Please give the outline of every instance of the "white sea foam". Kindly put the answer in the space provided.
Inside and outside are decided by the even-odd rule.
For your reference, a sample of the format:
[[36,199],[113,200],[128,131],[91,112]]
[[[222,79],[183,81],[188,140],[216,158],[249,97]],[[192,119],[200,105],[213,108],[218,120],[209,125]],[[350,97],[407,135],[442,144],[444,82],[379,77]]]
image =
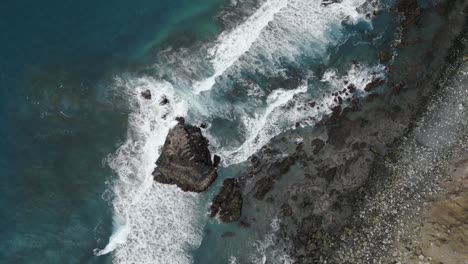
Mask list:
[[130,232],[130,225],[128,224],[128,220],[126,216],[116,215],[114,215],[113,224],[113,232],[110,238],[109,237],[109,242],[104,249],[101,250],[95,249],[95,254],[98,256],[105,255],[111,252],[116,249],[118,245],[125,244],[127,240],[127,238]]
[[[138,78],[134,79],[117,79],[117,85],[121,92],[125,93],[131,105],[133,112],[129,117],[128,140],[119,148],[115,155],[109,157],[108,162],[111,168],[115,170],[118,178],[111,187],[115,195],[113,200],[115,219],[119,219],[118,223],[120,227],[115,230],[107,246],[103,250],[95,252],[98,256],[115,250],[113,255],[115,263],[191,263],[191,258],[186,251],[198,246],[201,239],[201,227],[197,225],[197,217],[200,213],[197,195],[183,192],[175,186],[162,185],[154,182],[151,174],[155,166],[154,162],[158,159],[160,148],[164,142],[169,130],[176,124],[175,117],[187,115],[187,103],[182,100],[169,83],[159,82],[151,78]],[[153,100],[145,100],[140,93],[148,89],[152,93]],[[160,100],[164,97],[168,99],[169,103],[161,106]]]
[[215,79],[221,75],[239,59],[239,57],[249,50],[251,46],[257,39],[261,32],[281,9],[287,6],[288,0],[271,0],[265,2],[256,12],[243,23],[231,31],[223,32],[219,37],[214,47],[208,50],[212,65],[214,70],[214,74],[208,78],[194,84],[194,92],[198,93],[202,91],[210,90],[215,83]]
[[264,145],[273,137],[285,130],[289,123],[304,117],[295,108],[290,111],[285,110],[284,106],[293,99],[294,95],[301,93],[305,93],[307,90],[307,85],[302,85],[296,89],[290,90],[279,89],[275,90],[268,96],[266,108],[262,111],[255,112],[253,115],[243,112],[239,113],[245,133],[245,139],[241,145],[233,149],[223,150],[219,153],[226,165],[234,164],[242,162]]
[[[287,253],[287,245],[279,245],[278,243],[280,240],[277,235],[277,233],[279,230],[280,221],[278,218],[274,218],[271,223],[271,231],[263,240],[255,242],[254,246],[256,249],[255,255],[250,256],[250,262],[257,264],[264,264],[268,263],[277,264],[290,264],[294,263],[294,259],[291,258]],[[285,243],[285,241],[281,241],[281,243]]]
[[258,72],[266,72],[271,73],[283,70],[281,64],[285,61],[294,62],[300,55],[319,56],[325,55],[326,48],[343,40],[341,30],[343,20],[352,25],[365,17],[357,10],[366,0],[344,0],[340,3],[323,6],[321,1],[299,0],[270,0],[265,2],[259,10],[243,23],[233,30],[221,34],[216,42],[215,46],[208,50],[209,57],[214,73],[209,77],[194,83],[193,88],[195,93],[212,89],[217,79],[227,73],[238,72],[243,69],[255,67]]
[[255,66],[257,71],[271,73],[272,69],[277,69],[284,61],[293,63],[301,56],[325,56],[327,47],[335,45],[344,40],[343,38],[342,25],[344,20],[349,24],[353,24],[364,18],[364,15],[358,12],[357,8],[365,2],[365,0],[344,0],[340,3],[323,6],[320,1],[300,0],[290,0],[286,8],[282,9],[262,32],[246,55],[241,58],[237,66],[240,68]]
[[321,80],[322,82],[329,83],[332,87],[341,88],[347,87],[349,84],[353,84],[357,90],[363,91],[368,83],[369,83],[375,78],[385,78],[385,67],[382,65],[378,65],[374,67],[370,67],[358,64],[354,64],[347,73],[341,76],[338,74],[336,69],[330,69],[325,72]]
[[236,257],[232,256],[230,256],[228,260],[229,264],[238,264],[237,259]]
[[[294,62],[297,56],[308,55],[325,56],[327,47],[343,40],[340,29],[343,19],[353,24],[362,17],[355,9],[366,0],[345,0],[341,3],[323,7],[319,1],[303,0],[267,0],[252,16],[233,30],[223,33],[207,52],[204,45],[200,54],[209,54],[208,60],[214,73],[208,78],[199,77],[204,70],[206,60],[194,53],[192,61],[176,54],[166,56],[170,67],[161,67],[158,76],[167,76],[178,88],[174,89],[172,84],[154,79],[150,77],[117,79],[117,87],[126,94],[133,111],[129,118],[128,139],[107,161],[118,177],[111,187],[114,194],[114,231],[107,246],[102,250],[96,250],[97,255],[113,253],[115,263],[191,263],[190,250],[196,248],[201,242],[201,228],[199,221],[205,213],[198,194],[184,193],[175,186],[156,184],[151,175],[168,131],[177,123],[173,120],[178,116],[187,116],[189,104],[191,115],[201,115],[205,118],[210,116],[210,107],[215,108],[217,103],[211,96],[195,96],[179,88],[192,84],[194,93],[210,90],[218,79],[230,74],[235,75],[242,70],[257,71],[264,74],[283,72],[281,64],[284,59]],[[310,115],[314,116],[327,111],[334,103],[332,96],[321,98],[319,108],[306,106],[308,85],[304,84],[293,90],[280,89],[265,92],[258,84],[253,84],[251,94],[261,97],[268,94],[266,107],[256,109],[244,109],[240,106],[232,107],[235,111],[228,114],[239,115],[243,129],[244,141],[240,145],[228,149],[221,146],[212,145],[217,153],[221,154],[226,165],[242,162],[268,142],[272,138]],[[147,89],[151,91],[154,100],[146,100],[139,94]],[[331,72],[328,79],[324,78],[324,82],[342,81]],[[167,97],[170,103],[164,106],[159,103],[163,96]],[[265,252],[272,249],[268,238],[266,247],[259,246]],[[278,259],[289,260],[283,255],[278,255]],[[230,115],[220,117],[230,119]]]
[[[316,99],[316,105],[312,106],[306,93],[308,89],[308,85],[304,84],[296,89],[290,90],[278,89],[273,91],[267,98],[267,106],[263,109],[255,109],[254,114],[249,113],[250,109],[242,110],[237,113],[241,121],[241,125],[245,139],[241,145],[231,148],[227,148],[220,146],[218,152],[226,166],[239,163],[244,161],[257,151],[274,137],[289,129],[293,129],[297,122],[308,125],[312,125],[323,115],[331,113],[331,109],[338,104],[332,93],[339,91],[351,84],[355,86],[357,91],[363,92],[367,84],[371,82],[374,78],[384,78],[384,68],[380,65],[372,67],[353,65],[347,73],[341,76],[333,69],[326,72],[321,80],[329,85],[329,91],[321,97]],[[341,95],[343,100],[350,98],[353,94]],[[217,142],[216,138],[210,137],[213,142]],[[300,93],[304,96],[299,97]]]

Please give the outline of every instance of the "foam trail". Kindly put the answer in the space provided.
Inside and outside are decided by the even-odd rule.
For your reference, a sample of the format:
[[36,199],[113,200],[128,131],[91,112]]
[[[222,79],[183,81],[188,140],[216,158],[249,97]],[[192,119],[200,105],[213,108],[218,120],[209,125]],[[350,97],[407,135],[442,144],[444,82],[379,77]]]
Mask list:
[[[332,93],[342,90],[350,84],[354,84],[358,92],[364,93],[365,86],[375,78],[384,78],[384,68],[380,65],[371,68],[357,65],[353,65],[344,76],[339,76],[335,70],[328,70],[320,81],[329,85],[331,90],[326,95],[317,99],[317,105],[312,107],[309,103],[311,99],[305,94],[308,89],[308,85],[304,84],[293,90],[287,90],[279,89],[275,90],[268,96],[266,108],[262,111],[257,110],[253,115],[249,115],[246,111],[238,113],[241,118],[245,139],[240,146],[233,148],[220,148],[218,155],[220,155],[225,165],[230,165],[240,163],[246,160],[274,137],[287,130],[293,128],[297,122],[302,122],[307,125],[311,125],[323,115],[332,113],[330,109],[337,105],[338,103]],[[352,94],[345,95],[341,95],[343,100],[350,98]],[[212,138],[211,141],[216,143],[216,139]]]
[[[234,164],[239,163],[245,160],[252,154],[264,145],[274,136],[282,132],[284,128],[280,123],[282,118],[286,118],[290,114],[285,114],[282,108],[284,106],[293,99],[294,95],[301,93],[305,93],[307,90],[307,85],[303,85],[298,88],[293,90],[289,90],[277,89],[270,94],[267,99],[267,106],[262,113],[255,113],[253,117],[249,117],[247,113],[241,114],[242,116],[243,127],[249,129],[245,140],[242,145],[235,149],[226,151],[221,154],[224,160],[230,164]],[[291,116],[296,114],[298,113],[291,113]]]
[[[343,24],[354,24],[365,19],[365,15],[357,11],[367,0],[346,0],[327,6],[322,6],[322,1],[300,0],[289,0],[283,7],[276,12],[272,19],[259,33],[255,40],[244,53],[235,60],[228,68],[223,67],[224,72],[216,77],[232,76],[241,77],[243,71],[253,71],[269,76],[282,74],[284,69],[284,63],[297,64],[305,56],[313,58],[322,58],[326,60],[327,48],[336,45],[346,40],[346,35],[343,31]],[[236,50],[236,46],[231,46],[221,54],[216,55],[229,57],[230,50]],[[251,31],[243,31],[237,39],[250,38]],[[369,22],[369,27],[373,26]],[[204,87],[208,89],[209,85]]]
[[109,242],[104,249],[100,250],[95,250],[95,254],[98,256],[105,255],[113,251],[120,245],[126,243],[128,235],[129,235],[130,231],[130,227],[127,223],[128,221],[127,219],[123,219],[119,216],[114,216],[113,222],[114,230],[109,240]]
[[[200,244],[202,235],[200,220],[204,214],[203,205],[197,194],[183,192],[175,186],[154,183],[151,175],[163,144],[170,129],[176,124],[175,117],[188,115],[188,104],[196,118],[203,114],[205,119],[213,114],[207,105],[215,106],[218,102],[202,95],[193,97],[192,91],[175,90],[171,84],[148,77],[117,80],[117,87],[127,96],[133,112],[130,116],[127,141],[107,161],[118,177],[112,186],[115,226],[114,231],[107,246],[102,250],[96,250],[97,255],[113,253],[114,263],[192,263],[190,252]],[[206,61],[195,53],[193,60],[183,60],[177,53],[167,57],[170,66],[164,67],[172,83],[179,88],[192,85],[193,93],[210,90],[218,77],[244,70],[265,73],[266,69],[281,72],[283,67],[279,61],[284,58],[293,60],[300,54],[308,56],[307,49],[324,56],[327,45],[333,45],[342,37],[333,34],[345,18],[355,23],[361,16],[355,9],[366,0],[344,0],[338,4],[325,8],[320,5],[321,1],[301,0],[267,0],[250,18],[232,30],[221,34],[218,39],[208,51],[210,63],[214,71],[212,76],[197,83],[193,83],[193,77],[200,81],[197,65]],[[304,100],[307,84],[291,90],[262,91],[261,84],[255,94],[269,93],[266,108],[245,109],[242,113],[242,106],[232,106],[233,114],[240,115],[246,141],[229,149],[216,146],[226,165],[243,162],[272,138],[308,116],[328,111],[327,107],[334,104],[331,96],[322,99],[323,108],[318,110],[304,107]],[[139,93],[150,90],[154,100],[145,100]],[[159,103],[163,95],[171,102],[165,106]],[[207,104],[196,103],[192,98],[208,100]],[[330,83],[334,80],[330,72]]]
[[287,246],[279,246],[277,242],[279,240],[276,234],[280,228],[280,221],[276,216],[272,221],[270,225],[272,230],[264,239],[260,241],[256,241],[254,245],[256,249],[256,254],[249,257],[252,263],[267,264],[265,263],[280,264],[291,264],[295,262],[286,252]]
[[[112,190],[115,196],[113,200],[115,219],[120,219],[120,228],[116,229],[107,246],[102,250],[96,251],[96,255],[101,255],[109,253],[114,250],[114,263],[191,263],[191,258],[187,252],[198,246],[201,240],[201,228],[197,224],[197,220],[201,211],[199,207],[199,197],[195,194],[185,193],[175,186],[165,185],[155,183],[151,174],[153,170],[161,148],[169,131],[177,123],[174,119],[178,116],[186,116],[188,110],[187,103],[183,101],[173,88],[171,84],[157,81],[152,78],[145,77],[132,79],[117,79],[117,88],[126,94],[133,112],[129,117],[128,139],[108,161],[111,168],[116,172],[118,179],[113,183]],[[140,93],[149,89],[154,99],[150,100],[144,99]],[[164,105],[160,104],[161,98],[168,98],[169,104]]]
[[211,76],[201,81],[194,84],[193,88],[195,93],[199,93],[203,91],[210,90],[215,83],[215,79],[220,76],[229,68],[245,53],[249,50],[252,45],[257,39],[262,31],[274,18],[275,14],[287,6],[289,0],[271,0],[266,2],[250,17],[243,23],[231,31],[223,32],[218,38],[215,46],[208,50],[209,57],[215,73]]

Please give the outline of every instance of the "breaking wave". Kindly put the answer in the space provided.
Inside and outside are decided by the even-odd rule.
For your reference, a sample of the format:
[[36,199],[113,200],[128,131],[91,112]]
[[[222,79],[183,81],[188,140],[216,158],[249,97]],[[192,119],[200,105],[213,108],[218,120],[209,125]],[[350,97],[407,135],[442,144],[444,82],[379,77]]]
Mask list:
[[[343,23],[355,23],[364,17],[357,10],[366,0],[344,0],[340,3],[323,6],[320,1],[300,0],[269,0],[264,2],[252,16],[229,31],[222,33],[215,42],[202,45],[199,52],[181,51],[171,51],[164,53],[155,68],[154,76],[117,78],[115,89],[126,96],[132,112],[129,117],[127,141],[106,160],[118,177],[110,187],[114,212],[114,231],[106,247],[95,251],[96,256],[112,252],[115,263],[192,263],[190,251],[197,248],[201,242],[205,206],[199,194],[185,193],[175,186],[163,185],[153,181],[152,173],[169,130],[176,125],[175,117],[181,116],[194,120],[207,120],[217,118],[228,120],[238,120],[240,144],[223,146],[219,137],[209,129],[204,132],[210,139],[215,152],[222,157],[225,166],[243,162],[275,136],[288,129],[294,129],[297,123],[304,125],[313,124],[321,114],[329,113],[329,108],[336,104],[331,94],[318,98],[313,97],[313,86],[306,81],[314,76],[305,76],[296,88],[284,87],[267,88],[261,82],[253,82],[244,87],[248,96],[242,104],[234,105],[228,94],[210,93],[211,88],[224,85],[223,90],[231,90],[232,77],[240,82],[242,72],[248,71],[270,76],[284,76],[284,61],[295,64],[299,56],[326,57],[327,47],[343,41],[341,30]],[[345,77],[338,77],[335,71],[326,72],[322,81],[332,86],[331,92],[342,89],[343,78],[348,78],[362,91],[371,73],[369,68],[352,68]],[[148,89],[153,98],[149,101],[140,95]],[[259,244],[259,249],[270,250],[270,245],[263,247]],[[164,97],[170,103],[160,104]],[[316,105],[311,104],[311,100],[318,100]]]
[[321,1],[299,0],[271,0],[265,2],[252,16],[233,30],[221,34],[213,47],[209,48],[207,57],[213,69],[213,74],[201,81],[194,82],[193,88],[196,93],[212,89],[215,84],[217,78],[223,78],[223,75],[238,75],[242,70],[255,68],[257,72],[268,74],[277,74],[282,72],[284,62],[295,63],[300,56],[325,56],[327,47],[332,46],[343,40],[341,30],[343,23],[354,24],[360,20],[364,20],[364,16],[357,9],[366,2],[361,0],[345,0],[340,3],[324,6]]
[[[202,210],[199,210],[199,199],[196,194],[186,193],[173,186],[159,184],[153,180],[152,173],[161,148],[169,131],[177,123],[174,119],[178,116],[187,116],[188,104],[183,101],[173,88],[171,84],[157,81],[151,78],[117,79],[117,88],[126,95],[133,111],[129,118],[128,138],[126,142],[118,149],[116,153],[108,158],[108,163],[118,176],[112,187],[114,195],[113,202],[115,219],[123,219],[104,249],[96,252],[97,255],[106,254],[114,250],[114,263],[191,263],[191,257],[187,252],[200,244],[201,238],[201,229],[197,224],[197,217]],[[146,100],[140,94],[148,89],[151,93],[154,100]],[[159,102],[166,97],[170,103],[163,105]]]

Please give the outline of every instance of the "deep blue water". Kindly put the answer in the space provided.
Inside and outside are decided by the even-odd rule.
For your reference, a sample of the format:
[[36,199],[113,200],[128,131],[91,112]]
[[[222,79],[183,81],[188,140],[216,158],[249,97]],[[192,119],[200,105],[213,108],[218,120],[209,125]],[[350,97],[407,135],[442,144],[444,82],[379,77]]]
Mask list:
[[202,38],[218,30],[212,20],[212,14],[223,1],[164,0],[152,1],[89,1],[54,0],[42,1],[13,0],[0,3],[0,98],[0,209],[0,263],[110,263],[110,256],[97,257],[93,256],[93,249],[105,247],[112,228],[112,207],[102,197],[112,176],[111,170],[102,164],[102,160],[116,149],[125,138],[128,110],[107,92],[111,76],[130,65],[142,63],[148,52],[173,34],[190,30],[192,38]]
[[[171,54],[159,59],[171,66],[159,65],[158,77],[173,82],[173,90],[188,88],[186,81],[212,74],[202,58],[205,46],[197,44],[212,41],[220,32],[220,27],[213,18],[224,4],[237,1],[211,0],[190,0],[92,1],[50,0],[45,2],[20,0],[0,3],[0,114],[0,209],[0,263],[111,263],[111,255],[96,257],[92,250],[104,248],[113,232],[112,223],[114,215],[109,183],[116,181],[116,175],[103,160],[118,149],[128,137],[128,115],[139,108],[128,109],[127,101],[112,90],[114,76],[120,76],[152,64],[156,60],[155,50],[162,51],[169,45],[195,44],[196,50]],[[300,78],[308,81],[307,92],[302,92],[303,99],[313,98],[337,88],[321,79],[326,72],[337,72],[338,86],[343,85],[340,76],[345,76],[356,60],[366,68],[376,68],[379,51],[393,52],[396,35],[395,13],[384,11],[370,23],[364,19],[351,23],[336,22],[331,18],[318,16],[319,21],[305,21],[318,28],[324,26],[328,33],[307,38],[309,32],[294,35],[295,31],[306,25],[301,19],[301,12],[313,15],[325,10],[299,10],[297,18],[292,14],[279,24],[290,25],[284,30],[297,38],[289,39],[273,30],[260,37],[260,47],[241,59],[240,66],[225,74],[214,91],[201,96],[183,94],[189,105],[188,121],[208,121],[211,126],[207,133],[213,137],[213,147],[221,151],[225,145],[239,146],[262,120],[255,120],[242,127],[242,118],[254,113],[261,117],[268,107],[268,97],[277,89],[287,90],[284,94],[299,87],[288,87],[288,81],[261,71],[263,64],[299,72]],[[205,216],[206,206],[221,184],[219,179],[208,192],[197,197],[201,202],[196,205],[201,217],[193,218],[195,229],[202,228],[198,246],[185,248],[194,263],[226,263],[234,255],[241,261],[249,259],[255,241],[265,238],[266,231],[253,223],[251,229],[241,229],[238,224],[222,224]],[[153,241],[150,231],[172,232],[166,227],[172,224],[161,220],[142,232],[147,240],[138,242],[148,245],[158,244],[165,250],[172,250],[172,244],[184,244],[179,241]],[[274,130],[267,123],[291,126],[296,123],[295,116],[288,116],[285,110],[285,116],[275,119],[275,114],[265,115],[265,123],[258,131]],[[255,24],[233,40],[222,55],[236,54],[236,48],[244,43],[234,42],[255,32]],[[220,179],[237,176],[243,165],[220,168]],[[151,124],[167,124],[149,115],[144,117]],[[360,82],[365,76],[349,72],[352,81]],[[201,99],[209,105],[198,112],[194,110]],[[304,52],[291,60],[287,55],[297,49]],[[224,239],[225,231],[236,232],[236,238]],[[174,212],[177,221],[185,221],[183,212]],[[130,213],[139,214],[138,205],[127,208]],[[152,87],[157,94],[160,83],[155,82]],[[132,241],[126,252],[139,244]],[[195,58],[194,62],[184,60],[183,56]],[[266,224],[273,216],[265,213]],[[285,50],[275,50],[275,45],[285,47]],[[279,57],[280,65],[270,63]],[[164,131],[156,126],[151,132]],[[246,65],[245,61],[256,63],[260,65]],[[251,84],[257,84],[257,90],[253,91]],[[310,115],[298,110],[297,115]],[[285,109],[286,101],[277,109]],[[328,45],[335,37],[340,40]],[[313,49],[322,50],[318,56]],[[141,103],[140,109],[148,109]]]

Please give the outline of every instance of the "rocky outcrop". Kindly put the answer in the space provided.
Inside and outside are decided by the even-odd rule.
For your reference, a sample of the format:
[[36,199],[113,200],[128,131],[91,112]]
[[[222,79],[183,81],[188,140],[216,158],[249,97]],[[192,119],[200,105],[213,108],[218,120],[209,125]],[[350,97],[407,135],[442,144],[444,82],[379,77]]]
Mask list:
[[219,214],[219,218],[224,222],[231,222],[238,221],[241,216],[242,205],[243,201],[239,186],[237,180],[233,178],[229,178],[224,181],[220,191],[215,197],[212,202],[210,210],[210,216],[213,217]]
[[371,82],[367,84],[364,90],[367,92],[373,91],[375,89],[380,86],[384,84],[386,82],[383,79],[379,78],[374,78]]
[[[205,191],[214,181],[217,177],[217,171],[216,167],[212,161],[210,152],[208,148],[208,140],[203,137],[200,128],[186,124],[183,118],[178,118],[179,123],[169,132],[167,137],[160,156],[156,163],[157,166],[153,173],[155,181],[166,184],[175,184],[184,191],[199,192]],[[215,157],[216,160],[220,159]]]
[[146,90],[142,92],[141,91],[141,96],[146,99],[149,100],[153,99],[152,98],[152,95],[150,90]]
[[[446,57],[451,53],[449,49],[462,28],[455,16],[435,30],[434,38],[426,38],[423,42],[412,45],[399,45],[397,54],[412,54],[411,61],[404,56],[397,55],[391,60],[385,80],[374,78],[366,89],[369,93],[363,99],[353,98],[351,102],[331,109],[331,114],[325,117],[314,127],[298,127],[272,139],[270,143],[253,156],[249,167],[246,172],[239,177],[244,201],[243,210],[243,217],[249,219],[255,218],[255,228],[268,230],[271,220],[277,217],[281,224],[277,236],[291,242],[291,256],[299,263],[332,263],[372,263],[372,261],[330,261],[341,255],[336,252],[338,245],[345,247],[355,242],[351,239],[342,242],[341,237],[356,235],[361,226],[352,221],[354,216],[360,220],[360,208],[372,185],[381,188],[382,177],[378,177],[383,165],[396,159],[392,150],[398,146],[400,138],[409,133],[415,121],[419,117],[427,99],[437,88],[439,81],[444,76]],[[423,23],[413,30],[406,30],[402,37],[402,43],[408,43],[414,39],[421,39],[428,25]],[[420,14],[421,18],[430,19],[435,11],[427,10]],[[346,83],[348,93],[352,94],[358,92],[354,85]],[[383,249],[382,244],[372,242],[374,249]],[[376,260],[378,255],[372,249],[368,255]],[[408,10],[405,14],[405,24],[411,16]],[[453,8],[452,16],[463,8]],[[408,23],[408,29],[416,27],[413,23]],[[423,57],[427,59],[427,63],[422,64]],[[397,10],[404,9],[412,9],[408,6]],[[369,218],[371,223],[376,218]]]

